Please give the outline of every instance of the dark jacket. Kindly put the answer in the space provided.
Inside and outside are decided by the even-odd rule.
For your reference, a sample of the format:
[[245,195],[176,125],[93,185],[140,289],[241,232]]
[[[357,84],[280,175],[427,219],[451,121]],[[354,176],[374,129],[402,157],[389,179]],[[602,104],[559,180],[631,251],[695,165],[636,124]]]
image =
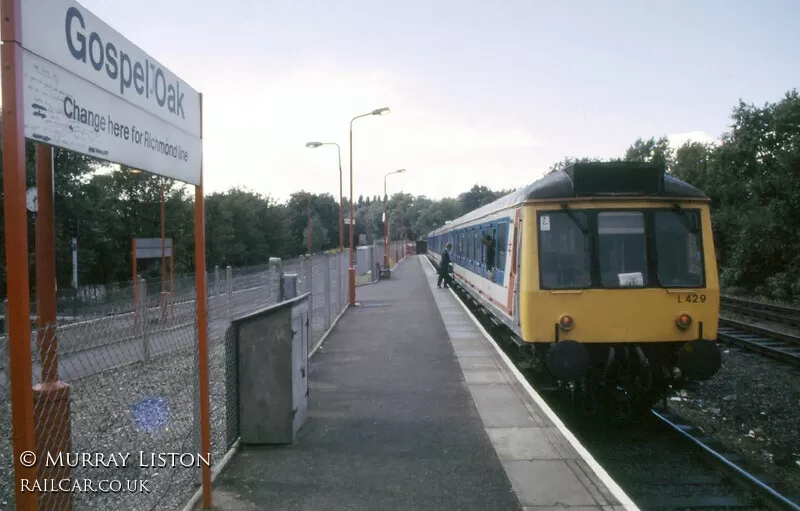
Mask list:
[[439,273],[446,276],[449,272],[451,261],[449,251],[445,248],[442,253],[440,265]]

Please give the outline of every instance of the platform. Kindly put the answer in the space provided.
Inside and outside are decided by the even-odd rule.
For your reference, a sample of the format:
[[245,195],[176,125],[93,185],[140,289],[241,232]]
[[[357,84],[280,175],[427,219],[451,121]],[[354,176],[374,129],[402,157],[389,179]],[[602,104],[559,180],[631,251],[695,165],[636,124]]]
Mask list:
[[577,443],[531,390],[526,387],[449,290],[437,289],[433,267],[420,255],[406,260],[393,271],[392,279],[357,288],[357,307],[349,309],[309,362],[309,420],[292,446],[242,447],[213,483],[214,509],[222,511],[245,510],[404,510],[637,509]]

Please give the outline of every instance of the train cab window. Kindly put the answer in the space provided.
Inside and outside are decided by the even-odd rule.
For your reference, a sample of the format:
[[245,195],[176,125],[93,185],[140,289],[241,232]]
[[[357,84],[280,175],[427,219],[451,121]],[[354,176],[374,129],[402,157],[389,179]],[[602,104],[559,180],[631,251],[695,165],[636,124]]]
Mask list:
[[538,227],[541,285],[542,289],[556,289],[587,288],[591,283],[590,270],[589,240],[586,213],[578,211],[574,211],[569,214],[562,212],[544,212],[539,215],[539,223]]
[[647,285],[647,279],[646,238],[645,234],[644,215],[640,212],[602,212],[597,215],[598,241],[598,254],[601,285],[606,288],[635,287],[643,287]]
[[679,211],[660,211],[655,213],[656,245],[659,284],[664,287],[698,287],[704,285],[703,257],[700,239],[700,220],[698,212],[683,210]]

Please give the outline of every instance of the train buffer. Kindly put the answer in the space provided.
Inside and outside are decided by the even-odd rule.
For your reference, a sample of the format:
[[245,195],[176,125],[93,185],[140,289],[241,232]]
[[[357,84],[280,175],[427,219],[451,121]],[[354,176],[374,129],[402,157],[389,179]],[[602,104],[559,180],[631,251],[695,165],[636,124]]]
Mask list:
[[364,509],[397,510],[426,509],[448,510],[465,509],[519,510],[528,509],[637,509],[627,496],[579,444],[532,390],[527,390],[450,290],[436,288],[437,275],[425,256],[413,256],[395,270],[397,279],[357,288],[356,306],[348,308],[308,362],[308,416],[292,445],[252,446],[241,444],[213,482],[213,510],[264,509]]

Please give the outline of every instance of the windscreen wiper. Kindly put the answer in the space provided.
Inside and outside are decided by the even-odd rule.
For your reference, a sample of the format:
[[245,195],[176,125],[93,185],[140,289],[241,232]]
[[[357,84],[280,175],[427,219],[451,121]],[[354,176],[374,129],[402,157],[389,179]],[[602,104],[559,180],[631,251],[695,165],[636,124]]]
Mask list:
[[562,208],[573,222],[583,233],[583,234],[588,235],[589,233],[588,227],[585,227],[579,220],[572,210],[571,210],[567,204],[562,204],[561,206]]
[[700,228],[694,224],[686,211],[681,208],[678,204],[674,204],[670,210],[677,216],[685,228],[692,234],[698,234]]

